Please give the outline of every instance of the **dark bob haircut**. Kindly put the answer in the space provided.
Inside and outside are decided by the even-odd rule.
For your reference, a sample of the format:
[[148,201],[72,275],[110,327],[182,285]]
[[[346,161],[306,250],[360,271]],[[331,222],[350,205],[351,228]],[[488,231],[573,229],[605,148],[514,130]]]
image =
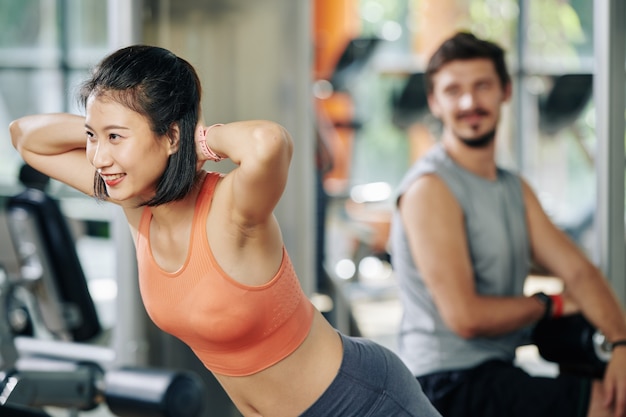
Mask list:
[[458,32],[455,35],[443,42],[430,58],[426,69],[425,78],[426,90],[427,94],[432,94],[434,88],[433,81],[433,76],[445,65],[453,61],[460,60],[467,60],[481,58],[488,59],[492,61],[503,88],[507,86],[511,81],[505,60],[505,54],[503,49],[495,43],[477,38],[476,36],[468,32]]
[[[182,199],[192,189],[196,175],[196,156],[194,136],[199,116],[201,93],[201,85],[195,69],[185,60],[162,48],[143,45],[134,45],[119,50],[105,57],[95,68],[90,78],[82,84],[79,95],[79,101],[85,109],[90,97],[105,96],[146,117],[153,132],[159,136],[166,136],[173,140],[175,133],[174,127],[178,125],[179,135],[178,151],[170,156],[165,170],[157,185],[156,195],[141,205],[155,206]],[[97,173],[94,179],[94,196],[99,199],[108,199],[105,183]]]

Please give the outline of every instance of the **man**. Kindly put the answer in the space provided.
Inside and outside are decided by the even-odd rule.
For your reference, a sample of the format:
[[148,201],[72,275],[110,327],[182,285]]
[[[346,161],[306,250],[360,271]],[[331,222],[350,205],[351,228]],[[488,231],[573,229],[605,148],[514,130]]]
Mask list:
[[[626,347],[620,343],[626,338],[626,324],[621,307],[602,274],[565,235],[552,224],[529,185],[518,176],[497,166],[495,160],[495,139],[502,106],[511,97],[511,82],[504,59],[504,51],[497,45],[466,33],[458,33],[442,44],[429,61],[425,76],[429,106],[433,114],[443,122],[441,141],[412,167],[401,182],[391,230],[391,257],[400,284],[404,313],[400,327],[399,351],[404,361],[418,378],[428,396],[444,417],[469,416],[547,416],[625,416],[626,401]],[[539,320],[581,312],[615,344],[603,381],[563,375],[557,378],[532,377],[513,365],[516,347],[529,343],[530,330]],[[523,287],[532,260],[563,280],[566,290],[563,294],[523,296]]]

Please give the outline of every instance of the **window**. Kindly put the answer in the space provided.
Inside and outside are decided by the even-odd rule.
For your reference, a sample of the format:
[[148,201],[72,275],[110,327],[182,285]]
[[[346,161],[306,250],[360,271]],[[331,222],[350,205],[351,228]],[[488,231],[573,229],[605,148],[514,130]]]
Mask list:
[[[0,23],[3,29],[0,38],[0,124],[6,127],[14,119],[27,114],[46,112],[77,111],[75,99],[75,89],[92,65],[107,52],[107,2],[96,0],[32,0],[14,1],[2,0],[0,4]],[[21,159],[12,147],[8,138],[8,130],[4,128],[0,132],[0,194],[10,194],[15,190]]]
[[[17,272],[17,262],[5,222],[4,213],[5,197],[19,193],[21,188],[18,181],[18,174],[23,161],[11,144],[7,127],[12,120],[28,114],[62,112],[81,112],[77,105],[76,97],[77,87],[86,76],[92,66],[108,52],[107,1],[95,0],[0,0],[0,23],[2,30],[0,37],[0,123],[3,127],[0,131],[0,263],[11,273]],[[108,234],[108,208],[53,180],[48,188],[48,192],[59,199],[77,240],[77,250],[101,317],[103,327],[110,327],[113,322],[114,283],[112,279],[115,265],[112,247]]]

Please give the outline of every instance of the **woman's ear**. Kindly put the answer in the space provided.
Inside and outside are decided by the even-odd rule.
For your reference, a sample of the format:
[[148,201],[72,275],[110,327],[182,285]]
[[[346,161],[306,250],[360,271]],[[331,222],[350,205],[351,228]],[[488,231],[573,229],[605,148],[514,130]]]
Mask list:
[[178,151],[180,142],[180,132],[178,124],[174,123],[171,126],[167,134],[168,144],[168,154],[170,155],[174,154]]

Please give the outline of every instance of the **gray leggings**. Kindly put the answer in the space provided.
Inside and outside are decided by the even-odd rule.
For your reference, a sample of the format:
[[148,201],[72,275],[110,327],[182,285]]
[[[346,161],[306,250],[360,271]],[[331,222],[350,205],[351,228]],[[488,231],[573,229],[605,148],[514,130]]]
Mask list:
[[333,382],[317,401],[299,417],[441,417],[426,397],[416,379],[397,356],[389,350],[369,340],[341,335],[344,350],[341,367]]

